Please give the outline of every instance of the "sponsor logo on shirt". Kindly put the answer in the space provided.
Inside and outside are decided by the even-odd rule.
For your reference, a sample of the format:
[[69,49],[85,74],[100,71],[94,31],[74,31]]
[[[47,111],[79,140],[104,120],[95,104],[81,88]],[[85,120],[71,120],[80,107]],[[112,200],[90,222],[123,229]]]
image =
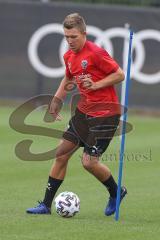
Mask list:
[[79,75],[78,74],[78,79],[81,80],[85,79],[86,78],[91,78],[91,74],[88,73],[88,74],[81,73],[83,74]]

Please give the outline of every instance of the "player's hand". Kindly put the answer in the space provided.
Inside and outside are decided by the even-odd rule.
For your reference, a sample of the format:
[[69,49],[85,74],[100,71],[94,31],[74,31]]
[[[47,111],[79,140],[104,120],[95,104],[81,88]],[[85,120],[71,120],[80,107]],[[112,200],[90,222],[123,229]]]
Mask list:
[[54,112],[50,112],[50,113],[52,116],[54,121],[61,121],[62,119],[61,115],[57,114],[59,113]]
[[60,121],[62,120],[62,118],[59,113],[61,109],[62,105],[62,101],[59,99],[54,97],[50,104],[49,108],[49,112],[52,116],[54,121],[55,120]]
[[92,90],[97,90],[98,89],[97,84],[96,82],[93,82],[91,78],[87,77],[82,80],[82,85],[85,89]]

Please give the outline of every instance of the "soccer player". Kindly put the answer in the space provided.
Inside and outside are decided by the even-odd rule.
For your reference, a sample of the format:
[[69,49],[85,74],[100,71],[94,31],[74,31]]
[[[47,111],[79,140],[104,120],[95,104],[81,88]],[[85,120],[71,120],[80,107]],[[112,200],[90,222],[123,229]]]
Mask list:
[[[80,96],[75,113],[70,120],[68,129],[64,132],[63,137],[58,147],[56,154],[56,159],[50,171],[47,187],[43,201],[41,202],[35,207],[27,209],[26,213],[35,214],[51,214],[51,208],[52,202],[57,191],[64,179],[66,172],[68,161],[73,153],[80,147],[83,147],[82,164],[85,169],[94,176],[105,186],[108,191],[110,196],[104,213],[108,216],[114,214],[116,209],[116,205],[117,185],[108,167],[99,161],[100,156],[104,153],[113,137],[119,123],[120,113],[118,98],[114,89],[114,85],[124,80],[124,74],[122,70],[116,62],[107,52],[107,51],[86,39],[86,25],[83,17],[76,13],[67,15],[63,23],[64,35],[68,43],[69,49],[64,55],[64,60],[66,68],[65,76],[62,80],[60,85],[51,102],[50,107],[50,112],[55,119],[59,119],[60,102],[63,102],[67,92],[67,84],[74,82],[78,88]],[[126,187],[121,187],[121,201],[127,193]]]

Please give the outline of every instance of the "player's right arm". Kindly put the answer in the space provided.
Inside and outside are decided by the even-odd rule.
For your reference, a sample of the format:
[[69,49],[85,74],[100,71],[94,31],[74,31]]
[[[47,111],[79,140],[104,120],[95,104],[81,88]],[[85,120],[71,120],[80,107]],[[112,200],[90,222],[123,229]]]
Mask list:
[[50,115],[51,113],[54,119],[55,118],[57,120],[61,120],[61,118],[58,114],[61,109],[61,108],[63,104],[63,102],[67,94],[66,88],[65,87],[67,84],[69,80],[69,78],[65,75],[60,84],[50,104],[49,111]]

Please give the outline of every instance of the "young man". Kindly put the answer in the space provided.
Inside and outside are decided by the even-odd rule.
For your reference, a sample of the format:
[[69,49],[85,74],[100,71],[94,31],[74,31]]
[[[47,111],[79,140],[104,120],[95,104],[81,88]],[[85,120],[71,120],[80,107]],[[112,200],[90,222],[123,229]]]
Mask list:
[[[53,118],[58,119],[59,105],[60,101],[63,101],[67,93],[67,84],[73,82],[77,85],[80,94],[80,98],[74,115],[69,122],[69,127],[64,134],[56,153],[56,160],[50,171],[49,177],[44,199],[37,207],[27,209],[27,213],[34,214],[51,214],[51,205],[54,197],[57,191],[64,179],[66,172],[68,161],[72,154],[80,147],[84,148],[82,159],[83,167],[100,181],[106,188],[109,192],[110,196],[105,212],[107,216],[114,214],[116,207],[116,203],[117,185],[108,167],[103,164],[98,159],[107,148],[114,134],[119,123],[120,112],[118,99],[113,85],[118,83],[124,80],[124,74],[122,70],[114,60],[109,55],[106,51],[93,43],[86,40],[86,25],[83,18],[77,13],[73,13],[66,17],[63,24],[65,37],[69,46],[69,50],[65,53],[64,58],[66,69],[65,75],[50,105],[50,113],[55,117]],[[126,187],[122,187],[121,192],[121,201],[126,194],[127,192]]]

